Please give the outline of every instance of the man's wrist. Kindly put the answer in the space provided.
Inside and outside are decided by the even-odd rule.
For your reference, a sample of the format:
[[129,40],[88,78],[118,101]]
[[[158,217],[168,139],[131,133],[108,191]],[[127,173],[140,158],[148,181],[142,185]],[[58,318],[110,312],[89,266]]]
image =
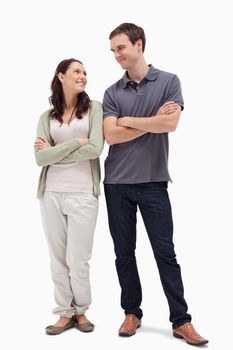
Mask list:
[[131,127],[131,122],[132,118],[130,117],[125,116],[125,117],[122,118],[123,126],[127,127]]

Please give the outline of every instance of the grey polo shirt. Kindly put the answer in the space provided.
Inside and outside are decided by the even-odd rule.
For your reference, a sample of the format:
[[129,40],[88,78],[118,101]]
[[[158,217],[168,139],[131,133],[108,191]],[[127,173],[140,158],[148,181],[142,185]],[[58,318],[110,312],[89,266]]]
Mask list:
[[[171,181],[168,169],[168,160],[169,146],[168,133],[148,133],[136,139],[128,142],[110,146],[108,155],[105,161],[105,174],[104,183],[109,184],[126,184],[143,183],[165,181]],[[156,69],[151,64],[148,73],[135,89],[126,72],[122,78],[105,91],[103,102],[104,118],[111,116],[118,118],[123,116],[140,117],[149,117],[155,115],[159,108],[167,101],[173,101],[179,104],[183,110],[183,100],[179,78],[173,74]]]

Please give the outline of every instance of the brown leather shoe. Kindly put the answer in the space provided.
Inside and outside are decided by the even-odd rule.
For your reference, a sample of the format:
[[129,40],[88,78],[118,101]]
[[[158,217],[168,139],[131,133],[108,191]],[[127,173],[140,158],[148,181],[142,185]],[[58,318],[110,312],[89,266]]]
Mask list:
[[177,328],[173,329],[173,336],[175,337],[184,339],[188,344],[193,345],[203,345],[208,343],[208,340],[205,339],[198,334],[191,323],[189,322],[188,322]]
[[129,337],[135,334],[138,327],[139,328],[141,325],[141,320],[140,320],[133,314],[128,314],[125,319],[118,332],[119,336],[128,337]]

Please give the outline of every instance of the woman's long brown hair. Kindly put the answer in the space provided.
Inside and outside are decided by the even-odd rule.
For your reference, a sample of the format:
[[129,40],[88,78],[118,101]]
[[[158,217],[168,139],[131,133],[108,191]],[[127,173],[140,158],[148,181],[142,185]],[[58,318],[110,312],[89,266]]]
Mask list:
[[[62,123],[62,116],[64,112],[64,104],[65,102],[61,83],[58,77],[58,74],[61,73],[65,74],[71,63],[76,62],[83,64],[79,60],[72,58],[66,59],[60,62],[57,67],[53,78],[51,84],[51,88],[52,94],[49,99],[49,101],[53,108],[50,112],[50,116],[52,119],[56,119]],[[77,97],[75,113],[77,118],[81,119],[88,109],[90,105],[90,99],[86,92],[84,91],[77,95]]]

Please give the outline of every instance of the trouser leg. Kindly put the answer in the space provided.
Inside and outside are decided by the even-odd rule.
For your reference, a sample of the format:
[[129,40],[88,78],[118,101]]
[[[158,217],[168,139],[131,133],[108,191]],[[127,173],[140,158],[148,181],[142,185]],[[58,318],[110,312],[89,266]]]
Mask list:
[[79,193],[78,196],[70,194],[67,194],[63,212],[67,215],[67,249],[66,260],[70,270],[70,283],[73,294],[73,299],[72,304],[75,309],[75,313],[84,314],[91,303],[91,290],[89,272],[89,260],[91,259],[94,233],[98,210],[98,199],[94,196],[90,194]]
[[53,282],[54,282],[54,290],[55,300],[58,306],[53,312],[62,316],[72,317],[75,308],[72,306],[73,294],[70,283],[69,268],[66,262],[67,231],[67,218],[62,212],[62,194],[53,192],[45,192],[41,201],[41,213],[42,221],[48,245],[50,258],[50,264]]
[[173,226],[171,206],[167,190],[167,183],[150,183],[148,184],[141,184],[138,199],[139,206],[150,241],[157,264],[163,288],[169,305],[170,313],[170,320],[173,324],[173,328],[176,328],[186,322],[191,322],[191,316],[187,312],[188,307],[184,297],[184,291],[180,267],[176,259],[173,241]]
[[140,319],[142,316],[142,311],[140,308],[142,297],[141,285],[138,272],[135,255],[136,243],[136,216],[137,206],[131,197],[129,185],[113,185],[105,184],[105,194],[107,207],[110,232],[113,240],[116,257],[116,267],[120,285],[121,287],[121,305],[126,314],[135,314]]

